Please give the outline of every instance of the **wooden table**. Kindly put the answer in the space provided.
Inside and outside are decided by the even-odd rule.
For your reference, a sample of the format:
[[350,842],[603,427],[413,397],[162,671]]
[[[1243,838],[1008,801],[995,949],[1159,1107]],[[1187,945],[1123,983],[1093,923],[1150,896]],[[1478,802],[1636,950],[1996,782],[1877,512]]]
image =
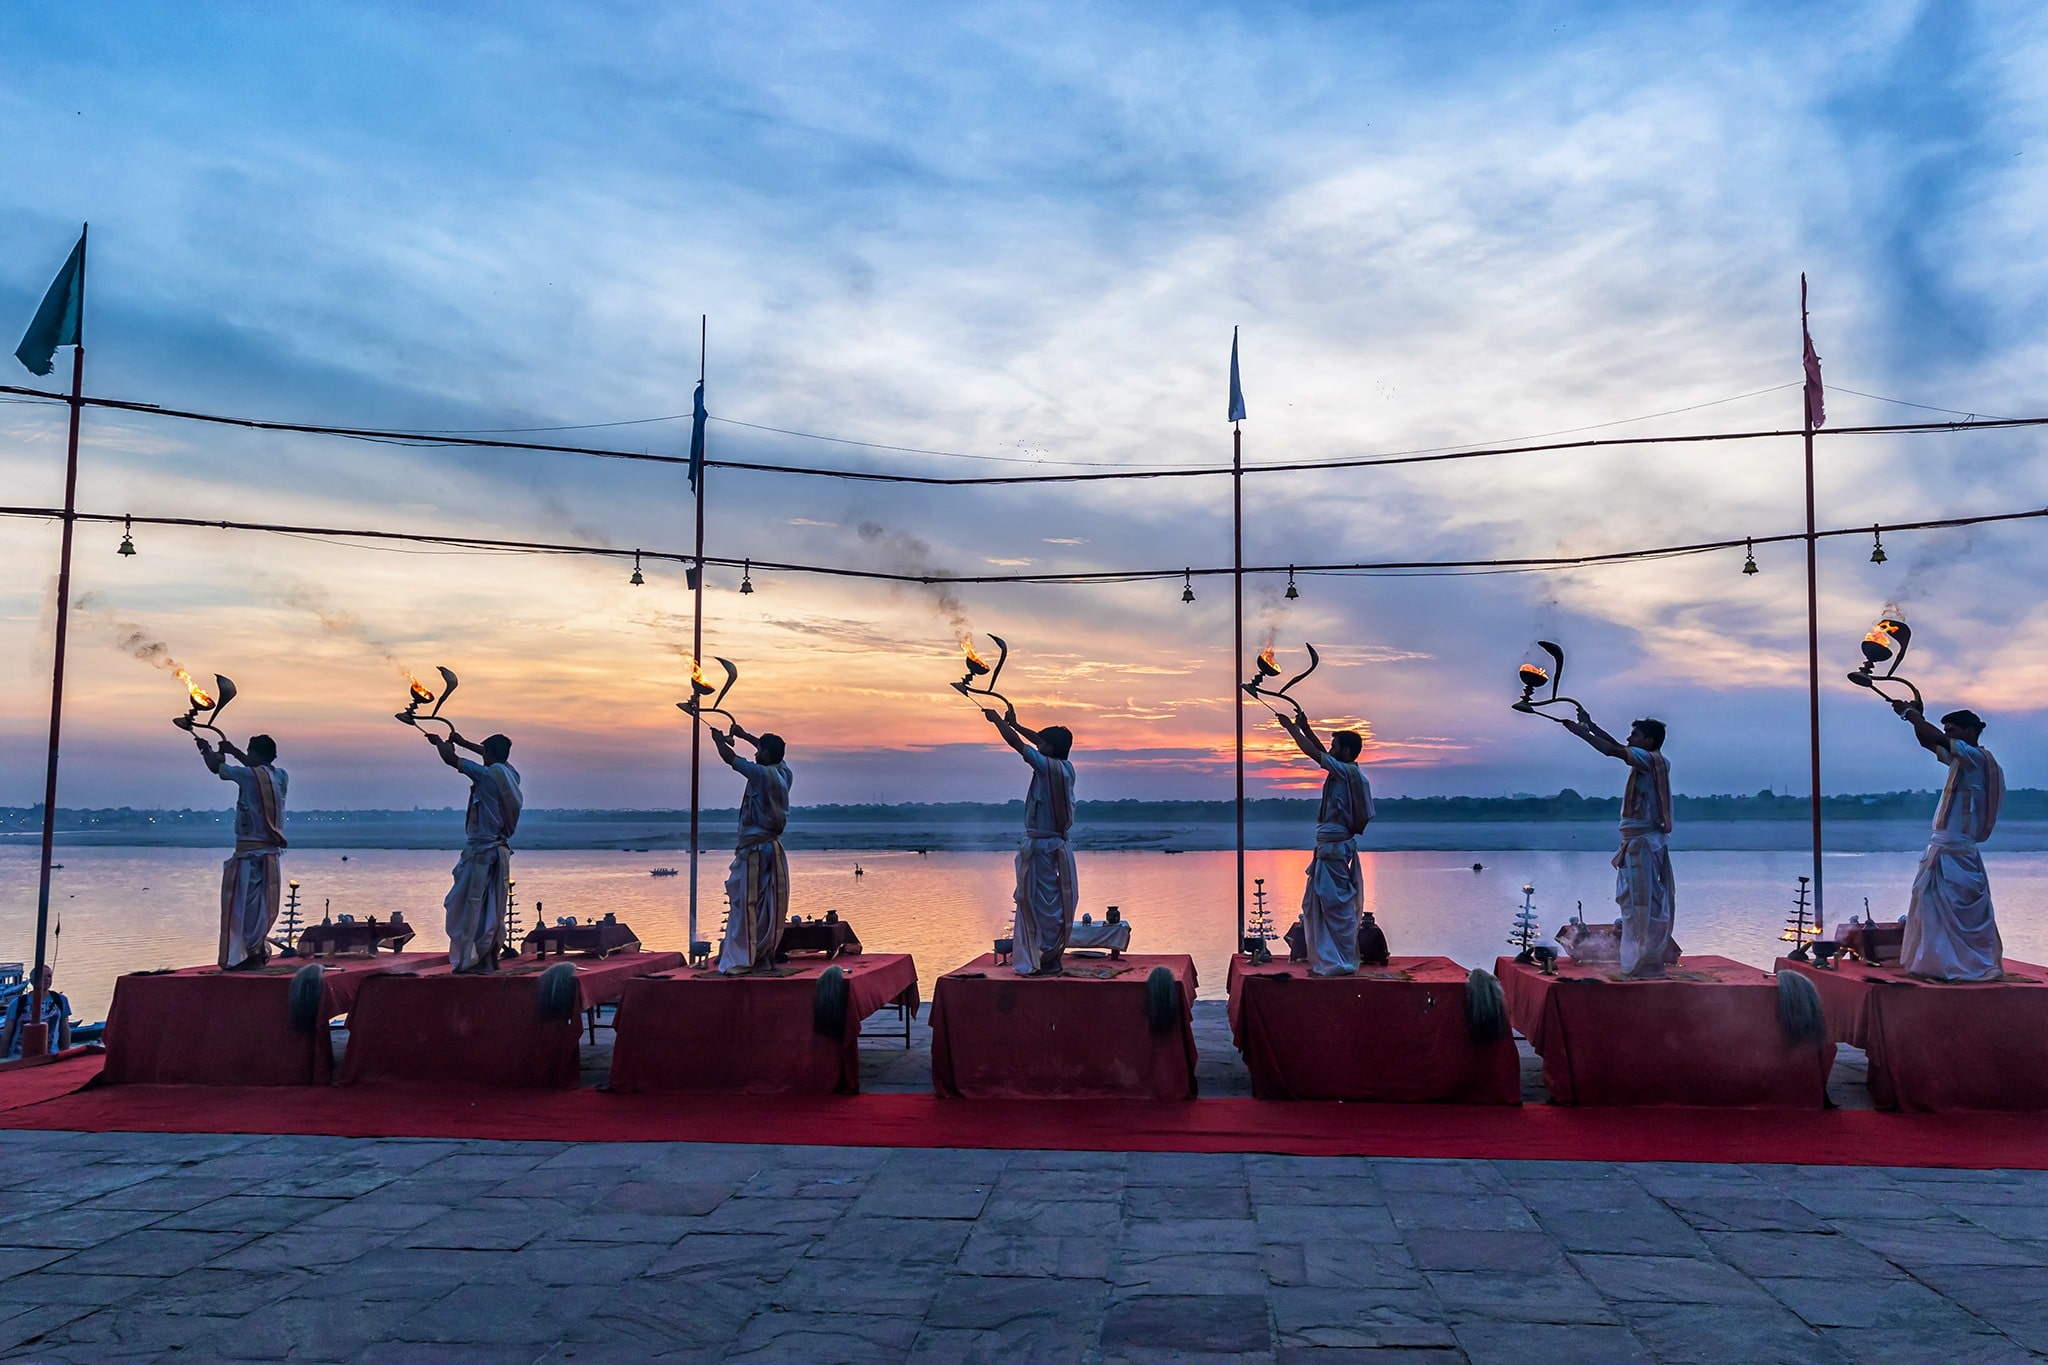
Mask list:
[[557,956],[573,951],[600,958],[622,951],[638,951],[642,945],[629,925],[614,920],[570,925],[540,925],[529,931],[522,944],[526,952],[544,956],[552,948]]
[[325,956],[340,953],[367,953],[373,956],[387,944],[394,953],[401,951],[416,935],[415,927],[402,919],[372,920],[364,921],[334,921],[311,925],[302,931],[295,947],[299,957]]
[[809,920],[785,925],[777,950],[776,961],[784,961],[790,953],[823,953],[829,961],[845,954],[859,955],[862,951],[862,946],[850,924],[844,921]]

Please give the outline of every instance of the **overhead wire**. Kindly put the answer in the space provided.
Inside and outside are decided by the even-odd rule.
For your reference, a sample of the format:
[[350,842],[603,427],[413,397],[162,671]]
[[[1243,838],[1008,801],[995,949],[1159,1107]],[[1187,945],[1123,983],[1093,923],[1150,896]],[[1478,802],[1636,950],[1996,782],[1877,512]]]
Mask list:
[[[695,564],[695,555],[675,551],[414,532],[250,522],[227,519],[78,512],[73,517],[80,522],[259,532],[322,541],[390,542],[445,547],[461,551],[554,554]],[[1380,561],[1246,565],[1246,574],[1468,574],[1548,571],[1689,556],[1740,548],[1802,541],[1803,531],[1582,554],[1468,559]],[[1028,584],[1047,585],[1102,585],[1230,575],[1238,571],[1232,565],[1034,573],[964,574],[867,569],[849,566],[706,555],[703,564],[724,568],[745,566],[756,572],[779,572],[933,586]],[[2048,518],[2047,508],[1890,523],[1869,523],[1816,531],[1816,539],[1869,535],[1874,531],[1892,534]],[[0,506],[0,517],[60,521],[63,511],[53,507]]]
[[[385,444],[490,449],[575,455],[622,461],[688,466],[688,457],[553,443],[513,441],[495,437],[280,421],[199,412],[136,401],[87,396],[79,400],[85,406],[251,430],[326,436]],[[1803,435],[1800,428],[1767,428],[1740,431],[1535,442],[1251,464],[1243,466],[1244,475],[1298,473],[1458,461],[1538,453],[1780,439]],[[1234,470],[1226,464],[1196,466],[958,476],[706,458],[709,468],[871,483],[962,487],[1228,477]],[[1930,433],[2048,426],[2048,416],[1845,426],[1817,430],[1816,437]],[[69,402],[68,395],[6,384],[0,393],[59,403]]]

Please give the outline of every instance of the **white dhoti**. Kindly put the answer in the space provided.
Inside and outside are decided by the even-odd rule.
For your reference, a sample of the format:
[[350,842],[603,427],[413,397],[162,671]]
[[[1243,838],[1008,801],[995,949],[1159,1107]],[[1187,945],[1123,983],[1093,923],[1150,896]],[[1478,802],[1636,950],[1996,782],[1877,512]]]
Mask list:
[[1068,840],[1064,836],[1033,833],[1021,841],[1015,862],[1016,877],[1012,964],[1016,974],[1029,975],[1058,969],[1078,904],[1078,884],[1075,863]]
[[1314,855],[1306,870],[1307,878],[1302,901],[1301,920],[1311,973],[1321,976],[1346,975],[1358,970],[1360,921],[1363,905],[1362,876],[1356,840],[1341,827],[1319,827]]
[[241,846],[223,865],[218,965],[223,969],[263,964],[270,955],[268,936],[278,916],[281,899],[279,849],[268,845]]
[[2002,940],[1996,925],[1988,878],[1977,843],[1963,835],[1943,831],[1931,839],[1916,872],[1901,948],[1900,967],[1910,974],[1948,981],[1992,981],[2002,977]]
[[1673,937],[1675,918],[1675,889],[1666,833],[1656,831],[1624,832],[1622,846],[1611,862],[1617,870],[1615,901],[1621,911],[1622,929],[1619,967],[1628,976],[1657,976],[1679,955]]
[[503,841],[466,846],[452,871],[453,885],[444,902],[445,926],[449,942],[449,959],[454,971],[463,972],[494,963],[500,951],[508,894],[510,847]]
[[718,962],[720,973],[734,973],[772,965],[782,936],[791,899],[786,855],[778,839],[740,845],[735,854],[726,883],[729,906],[727,922]]

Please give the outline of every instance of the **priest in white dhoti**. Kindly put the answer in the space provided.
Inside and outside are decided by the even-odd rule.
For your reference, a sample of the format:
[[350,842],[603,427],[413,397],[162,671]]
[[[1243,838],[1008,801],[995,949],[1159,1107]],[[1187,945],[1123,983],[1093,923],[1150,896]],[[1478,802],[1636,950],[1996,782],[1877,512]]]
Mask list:
[[1617,871],[1615,900],[1621,911],[1620,969],[1628,977],[1657,977],[1679,959],[1680,951],[1674,939],[1675,889],[1667,840],[1673,828],[1669,765],[1661,750],[1667,733],[1663,722],[1652,719],[1635,720],[1625,744],[1605,732],[1581,707],[1575,720],[1562,723],[1599,752],[1627,763],[1629,771],[1622,802],[1620,825],[1621,847],[1611,863]]
[[[452,732],[445,738],[427,735],[445,763],[463,774],[472,784],[465,819],[465,846],[452,872],[453,886],[443,901],[451,967],[458,973],[495,972],[503,947],[503,929],[509,891],[511,846],[523,805],[520,776],[509,762],[511,739],[496,733],[477,745]],[[482,763],[461,757],[459,750],[467,750],[481,757]]]
[[1326,772],[1318,810],[1314,857],[1308,867],[1300,917],[1311,974],[1322,977],[1355,974],[1359,965],[1359,935],[1363,903],[1363,887],[1357,840],[1375,814],[1370,786],[1358,763],[1364,741],[1355,731],[1334,731],[1326,747],[1303,717],[1275,716],[1304,755]]
[[1986,723],[1971,710],[1958,710],[1944,715],[1937,730],[1912,703],[1895,703],[1895,711],[1910,724],[1919,743],[1947,767],[1947,775],[1933,823],[1933,833],[1916,872],[1900,953],[1900,968],[1913,975],[1940,981],[1996,981],[2002,977],[2002,943],[1979,845],[1991,836],[2005,792],[2003,773],[1995,757],[1979,743]]
[[[751,737],[735,722],[730,733],[710,732],[722,760],[747,781],[740,807],[738,841],[726,884],[729,909],[717,966],[722,974],[734,975],[772,966],[788,916],[790,901],[789,871],[780,837],[786,829],[793,775],[786,761],[785,740],[771,733]],[[755,745],[755,760],[742,759],[733,746],[736,738]]]
[[288,774],[276,765],[277,750],[274,740],[265,734],[251,737],[246,752],[224,739],[212,747],[202,735],[193,736],[207,767],[221,779],[236,784],[235,852],[223,865],[217,964],[224,971],[248,970],[263,967],[270,955],[269,935],[281,907],[280,853],[288,844],[282,831]]
[[1018,975],[1059,975],[1078,903],[1078,882],[1069,840],[1074,817],[1074,768],[1069,759],[1074,738],[1067,727],[1054,725],[1035,731],[1018,724],[1013,711],[1004,715],[985,709],[983,713],[1002,737],[1030,765],[1032,776],[1025,803],[1025,833],[1015,860],[1016,881],[1012,965]]

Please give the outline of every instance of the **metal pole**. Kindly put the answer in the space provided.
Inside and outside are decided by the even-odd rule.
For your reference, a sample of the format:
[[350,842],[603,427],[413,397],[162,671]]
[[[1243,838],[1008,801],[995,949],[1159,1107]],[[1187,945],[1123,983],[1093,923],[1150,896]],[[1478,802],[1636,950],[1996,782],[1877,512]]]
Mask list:
[[[1813,899],[1814,923],[1824,925],[1822,847],[1823,836],[1817,582],[1817,555],[1813,412],[1811,400],[1802,382],[1804,465],[1806,529],[1805,534],[1809,663],[1811,816]],[[1802,355],[1806,341],[1805,282],[1802,274]]]
[[[699,937],[699,897],[698,882],[700,815],[702,719],[693,719],[691,751],[688,950],[693,957]],[[708,471],[700,466],[697,472],[695,495],[695,527],[692,666],[702,667],[703,631],[705,491]],[[705,382],[708,315],[700,315],[700,388]]]
[[41,848],[39,889],[30,1019],[22,1029],[22,1052],[25,1059],[48,1054],[48,1029],[44,1021],[45,991],[42,981],[50,907],[69,602],[82,400],[83,344],[74,346],[73,382],[70,400],[66,479],[57,592],[51,698]]
[[1241,427],[1233,423],[1233,606],[1234,644],[1231,694],[1234,699],[1236,782],[1236,934],[1231,952],[1242,951],[1245,929],[1245,882],[1246,878],[1244,694],[1238,683],[1245,673],[1243,654],[1243,538],[1242,496],[1242,450]]

